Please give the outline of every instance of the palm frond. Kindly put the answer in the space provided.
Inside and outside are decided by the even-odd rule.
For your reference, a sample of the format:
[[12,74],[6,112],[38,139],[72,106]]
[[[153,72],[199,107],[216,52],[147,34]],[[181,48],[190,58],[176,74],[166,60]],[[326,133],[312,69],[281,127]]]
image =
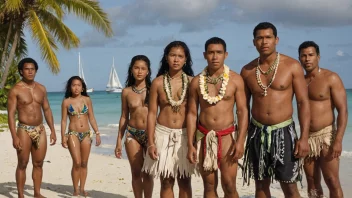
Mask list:
[[6,12],[15,12],[19,13],[21,9],[22,9],[24,5],[23,4],[23,0],[6,0],[4,5],[4,8]]
[[57,58],[55,52],[58,48],[56,44],[55,45],[55,40],[53,36],[45,28],[39,19],[35,11],[33,10],[29,10],[28,13],[28,21],[30,26],[30,30],[32,34],[32,38],[37,41],[41,50],[42,58],[46,61],[49,66],[49,69],[55,74],[59,73],[60,67],[60,66]]
[[98,1],[92,0],[56,0],[59,1],[68,11],[68,13],[73,13],[73,14],[94,26],[98,31],[102,31],[105,35],[105,36],[109,37],[113,36],[113,32],[111,27],[111,23],[109,20],[107,15],[100,6]]
[[60,3],[59,3],[55,0],[37,0],[37,5],[39,5],[38,10],[45,10],[52,13],[55,13],[56,17],[57,17],[61,20],[63,19],[63,15],[65,14],[63,9],[62,8]]
[[69,49],[73,47],[78,47],[80,42],[78,37],[58,18],[51,13],[45,10],[39,10],[38,9],[37,14],[40,20],[43,24],[53,35],[55,37],[57,41],[59,41],[64,48]]

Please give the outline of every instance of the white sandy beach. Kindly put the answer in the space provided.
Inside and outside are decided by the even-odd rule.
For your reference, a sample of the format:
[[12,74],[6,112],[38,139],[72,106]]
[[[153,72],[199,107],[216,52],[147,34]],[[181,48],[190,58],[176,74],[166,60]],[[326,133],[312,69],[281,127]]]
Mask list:
[[[130,168],[128,161],[123,159],[117,159],[111,156],[105,156],[91,153],[89,160],[88,171],[88,176],[86,186],[86,190],[90,193],[90,197],[105,198],[128,197],[133,197]],[[59,131],[57,131],[58,140],[56,145],[52,146],[48,146],[48,149],[44,164],[44,173],[42,187],[42,194],[47,197],[71,197],[73,191],[70,173],[72,162],[68,150],[62,148],[60,143],[61,141]],[[1,161],[0,176],[0,197],[17,197],[15,177],[15,171],[17,163],[16,153],[12,146],[12,139],[8,130],[0,134],[0,144],[1,149],[0,156]],[[242,176],[238,176],[237,181],[237,186],[240,197],[245,198],[254,197],[254,184],[252,181],[250,186],[243,186]],[[25,197],[33,197],[33,183],[31,177],[32,166],[30,161],[27,168],[27,178],[25,188]],[[193,197],[202,197],[203,193],[202,178],[193,176],[192,183]],[[275,182],[271,187],[272,197],[280,198],[284,196],[280,189],[279,184]],[[159,197],[160,183],[158,179],[155,179],[153,197]],[[306,188],[301,189],[299,186],[302,197],[306,197]],[[223,198],[223,194],[220,184],[218,190],[219,196]],[[177,198],[178,190],[177,185],[175,185],[175,194]],[[239,170],[239,175],[242,173]]]

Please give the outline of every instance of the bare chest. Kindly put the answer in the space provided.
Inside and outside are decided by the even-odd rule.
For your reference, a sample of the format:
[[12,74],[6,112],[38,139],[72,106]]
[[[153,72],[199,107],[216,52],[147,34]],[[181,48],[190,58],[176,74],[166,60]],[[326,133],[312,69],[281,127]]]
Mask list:
[[[163,85],[163,86],[158,88],[159,103],[163,105],[165,105],[169,103],[169,100],[178,101],[182,99],[183,92],[185,91],[184,103],[187,99],[188,93],[188,85],[187,85],[183,87],[182,84],[183,83],[175,83],[173,84],[169,84],[169,86],[164,84]],[[167,93],[168,91],[169,93],[168,95]],[[169,98],[168,96],[169,95]]]
[[127,97],[127,101],[129,109],[136,109],[140,107],[143,107],[144,105],[145,98],[146,96],[146,92],[144,91],[143,93],[139,94],[133,92],[128,95]]
[[330,94],[331,96],[330,90],[328,85],[324,85],[324,81],[323,83],[322,80],[316,81],[316,82],[309,84],[308,89],[308,93],[310,101],[311,100],[318,100],[316,101],[322,100],[326,100],[330,99]]
[[42,104],[44,100],[44,95],[39,89],[33,88],[35,89],[22,88],[19,95],[17,97],[17,101],[19,105],[28,105],[33,103]]

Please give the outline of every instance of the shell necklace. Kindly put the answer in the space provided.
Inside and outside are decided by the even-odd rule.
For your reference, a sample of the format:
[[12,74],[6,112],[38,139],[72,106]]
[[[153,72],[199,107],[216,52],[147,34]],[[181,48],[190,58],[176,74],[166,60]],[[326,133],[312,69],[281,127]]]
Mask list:
[[138,93],[136,94],[140,94],[144,92],[144,91],[148,88],[144,87],[140,89],[137,89],[137,87],[133,85],[132,88],[133,92]]
[[[258,57],[258,64],[256,68],[256,76],[257,82],[261,89],[265,90],[264,91],[262,94],[263,96],[267,96],[267,90],[272,84],[275,78],[279,64],[280,59],[280,55],[281,54],[277,53],[277,56],[274,62],[274,63],[277,63],[272,65],[274,65],[274,73],[267,86],[263,85],[262,81],[261,80],[260,75],[261,71],[259,61],[260,63],[260,57]],[[268,72],[270,69],[267,71]]]
[[176,113],[180,111],[181,104],[184,102],[186,94],[188,89],[188,85],[189,81],[187,76],[183,71],[181,75],[182,77],[182,91],[180,100],[177,101],[173,100],[172,95],[171,82],[170,84],[171,79],[170,75],[167,73],[166,72],[163,76],[163,87],[166,94],[167,100],[168,102],[171,106],[173,112]]

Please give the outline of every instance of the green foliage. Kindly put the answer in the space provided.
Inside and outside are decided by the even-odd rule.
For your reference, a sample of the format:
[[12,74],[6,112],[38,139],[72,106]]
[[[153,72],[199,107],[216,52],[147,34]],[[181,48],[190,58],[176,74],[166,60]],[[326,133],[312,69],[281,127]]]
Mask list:
[[[7,96],[9,91],[16,83],[20,81],[20,75],[18,74],[17,65],[15,64],[13,64],[10,68],[6,83],[4,89],[1,89],[0,92],[0,110],[5,109],[6,109],[7,105]],[[17,61],[16,62],[17,64]]]
[[8,118],[7,114],[0,114],[0,125],[5,124],[9,123],[8,122]]

